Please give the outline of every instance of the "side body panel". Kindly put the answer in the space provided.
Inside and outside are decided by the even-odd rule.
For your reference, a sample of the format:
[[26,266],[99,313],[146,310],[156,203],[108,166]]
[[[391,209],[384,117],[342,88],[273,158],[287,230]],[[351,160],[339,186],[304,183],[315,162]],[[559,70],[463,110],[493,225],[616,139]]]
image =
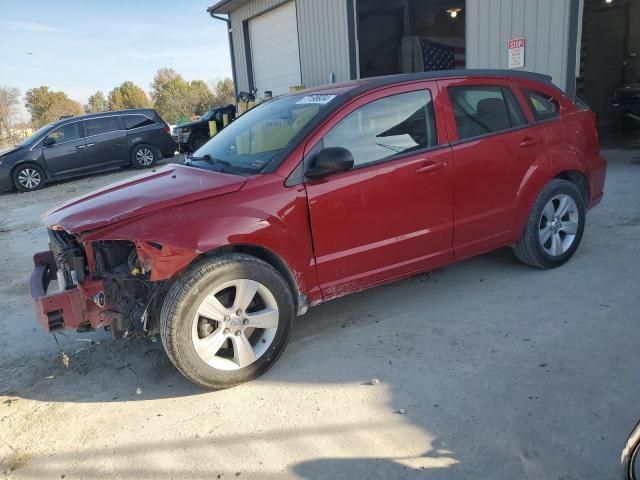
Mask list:
[[408,92],[429,90],[434,100],[439,146],[362,166],[318,180],[308,180],[306,184],[318,279],[324,298],[333,298],[440,264],[452,258],[453,176],[450,148],[447,141],[444,121],[438,101],[438,90],[435,82],[421,82],[382,89],[363,96],[348,104],[329,119],[307,142],[306,153],[310,152],[329,130],[347,115],[363,105],[382,98]]
[[[517,207],[519,196],[525,183],[527,188],[537,192],[549,178],[549,158],[545,148],[544,127],[530,124],[503,131],[465,139],[459,139],[453,108],[447,94],[445,113],[450,140],[452,145],[455,177],[454,224],[454,246],[455,256],[464,258],[511,243],[520,236],[519,225],[522,213]],[[512,88],[510,80],[495,78],[465,78],[438,81],[444,93],[448,87],[467,86],[497,86]]]

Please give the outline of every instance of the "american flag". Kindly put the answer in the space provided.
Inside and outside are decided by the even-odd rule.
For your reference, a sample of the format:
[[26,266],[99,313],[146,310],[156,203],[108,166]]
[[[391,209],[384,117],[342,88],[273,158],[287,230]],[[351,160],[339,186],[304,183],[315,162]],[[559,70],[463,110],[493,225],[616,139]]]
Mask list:
[[466,62],[465,47],[453,47],[440,43],[429,40],[425,38],[420,38],[420,43],[424,65],[424,71],[445,70],[451,70],[457,68],[465,68]]

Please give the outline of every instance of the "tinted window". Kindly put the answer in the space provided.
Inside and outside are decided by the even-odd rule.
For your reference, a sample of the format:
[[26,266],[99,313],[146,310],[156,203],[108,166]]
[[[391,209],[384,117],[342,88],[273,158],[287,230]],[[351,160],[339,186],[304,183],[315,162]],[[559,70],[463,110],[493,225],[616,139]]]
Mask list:
[[536,120],[541,121],[553,119],[559,117],[560,109],[559,102],[553,97],[540,92],[535,91],[525,90],[525,94],[536,119]]
[[369,103],[352,112],[338,123],[324,138],[324,147],[342,147],[348,149],[353,155],[356,166],[373,162],[397,155],[437,145],[434,109],[430,92],[424,90],[389,96]]
[[81,137],[80,131],[79,122],[74,122],[62,126],[54,130],[46,136],[47,139],[54,139],[56,144],[77,140]]
[[110,117],[105,117],[87,120],[84,121],[86,137],[91,136],[119,130],[118,122],[117,121],[117,117],[113,116],[108,116]]
[[512,91],[508,88],[497,86],[465,86],[463,87],[449,87],[448,90],[455,116],[459,139],[469,138],[507,130],[525,124],[526,120],[518,103]]
[[124,122],[124,126],[125,130],[128,130],[141,127],[155,124],[155,122],[147,117],[143,115],[126,115],[122,117]]

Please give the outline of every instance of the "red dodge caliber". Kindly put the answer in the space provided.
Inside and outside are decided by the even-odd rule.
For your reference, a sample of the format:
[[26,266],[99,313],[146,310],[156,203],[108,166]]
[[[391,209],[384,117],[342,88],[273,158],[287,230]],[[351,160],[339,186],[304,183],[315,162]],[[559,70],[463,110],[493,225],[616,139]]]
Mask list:
[[[415,274],[508,245],[519,259],[532,267],[554,268],[568,261],[581,243],[587,211],[602,199],[606,166],[600,155],[594,116],[581,102],[569,99],[545,76],[523,72],[489,71],[450,71],[384,77],[330,85],[274,98],[247,112],[204,145],[183,165],[173,165],[106,187],[47,212],[44,217],[50,240],[50,251],[36,254],[30,288],[39,321],[46,330],[109,328],[115,339],[134,334],[160,334],[168,356],[185,377],[206,388],[224,388],[252,379],[265,372],[283,352],[297,315],[324,301]],[[58,286],[55,292],[46,291],[54,278]]]

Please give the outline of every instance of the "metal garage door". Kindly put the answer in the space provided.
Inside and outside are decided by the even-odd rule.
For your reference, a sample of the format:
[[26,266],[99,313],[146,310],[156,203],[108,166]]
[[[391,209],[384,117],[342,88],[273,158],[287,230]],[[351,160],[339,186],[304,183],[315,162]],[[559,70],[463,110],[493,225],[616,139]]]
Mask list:
[[267,90],[271,90],[274,96],[288,92],[290,86],[301,84],[301,79],[295,2],[291,2],[250,20],[249,27],[254,85],[260,96]]

